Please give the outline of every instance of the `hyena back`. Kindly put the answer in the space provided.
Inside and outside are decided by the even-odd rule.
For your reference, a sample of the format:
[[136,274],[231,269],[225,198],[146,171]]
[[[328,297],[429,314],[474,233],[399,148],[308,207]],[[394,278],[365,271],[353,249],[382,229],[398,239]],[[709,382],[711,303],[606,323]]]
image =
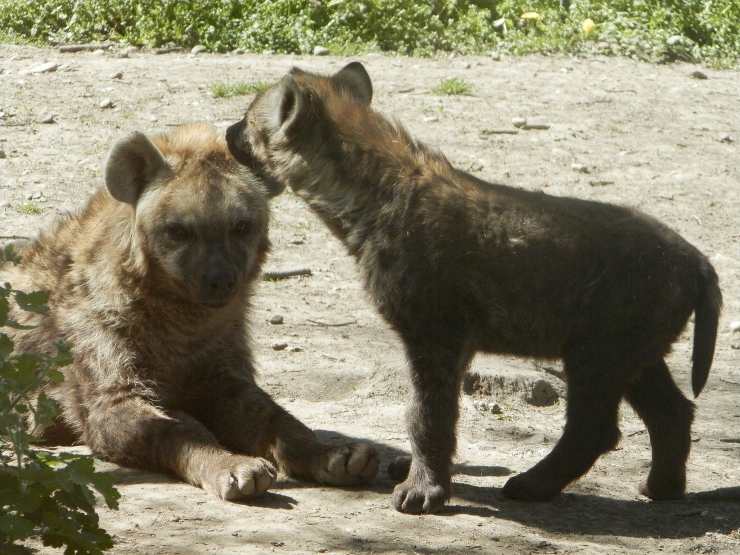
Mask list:
[[13,334],[18,351],[48,352],[57,340],[70,342],[74,361],[65,371],[65,381],[45,392],[61,404],[61,419],[52,429],[38,431],[53,443],[76,441],[88,444],[94,454],[122,465],[170,472],[227,500],[263,493],[276,477],[275,465],[292,476],[332,484],[351,484],[371,479],[378,468],[374,450],[363,444],[332,448],[319,442],[310,430],[280,407],[256,383],[246,318],[255,281],[268,249],[268,195],[275,194],[232,158],[223,140],[208,125],[192,124],[151,139],[137,132],[115,144],[104,168],[107,188],[97,191],[82,211],[63,220],[23,249],[20,265],[0,267],[0,280],[11,282],[15,289],[50,291],[48,315],[16,314],[17,320],[37,327]]

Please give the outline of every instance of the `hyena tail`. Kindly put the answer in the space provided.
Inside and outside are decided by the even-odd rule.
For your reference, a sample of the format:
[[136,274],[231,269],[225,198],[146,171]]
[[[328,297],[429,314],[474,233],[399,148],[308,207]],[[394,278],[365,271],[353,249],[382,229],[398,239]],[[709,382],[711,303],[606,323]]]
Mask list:
[[695,307],[695,320],[692,362],[692,388],[695,398],[700,394],[707,380],[714,355],[719,316],[722,305],[722,296],[719,286],[718,277],[714,269],[708,261],[703,260],[699,272],[699,292]]

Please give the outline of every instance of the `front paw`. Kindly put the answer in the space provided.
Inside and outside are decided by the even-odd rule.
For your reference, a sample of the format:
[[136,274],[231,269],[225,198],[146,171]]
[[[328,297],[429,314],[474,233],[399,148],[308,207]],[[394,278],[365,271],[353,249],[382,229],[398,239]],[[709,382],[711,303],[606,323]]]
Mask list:
[[433,482],[425,478],[413,477],[410,475],[406,480],[395,487],[393,494],[393,505],[397,511],[410,514],[433,513],[440,511],[449,497],[449,485],[445,486]]
[[506,483],[502,491],[503,495],[511,499],[526,501],[547,501],[557,496],[562,491],[560,487],[538,477],[530,470],[512,477]]
[[318,466],[314,473],[317,481],[321,483],[333,485],[350,485],[367,482],[375,478],[379,465],[379,459],[374,447],[364,443],[358,443],[337,447],[330,447],[319,456]]
[[203,482],[203,488],[221,499],[231,501],[260,495],[269,489],[276,478],[277,474],[275,467],[266,459],[235,455],[229,455],[212,466]]

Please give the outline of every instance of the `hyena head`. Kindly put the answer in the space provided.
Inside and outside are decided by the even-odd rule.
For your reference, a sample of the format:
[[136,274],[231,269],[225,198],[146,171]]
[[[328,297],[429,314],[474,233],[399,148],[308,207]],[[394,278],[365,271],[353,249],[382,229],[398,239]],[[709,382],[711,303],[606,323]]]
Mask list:
[[227,141],[230,151],[237,160],[252,170],[275,195],[281,192],[287,184],[297,190],[306,185],[307,180],[321,180],[321,172],[316,172],[317,167],[326,167],[342,155],[342,139],[347,133],[373,136],[372,130],[363,128],[364,114],[368,111],[373,92],[371,80],[363,65],[354,61],[332,76],[322,76],[294,68],[275,85],[258,95],[249,106],[243,119],[227,129]]
[[170,133],[149,138],[137,131],[113,145],[106,163],[105,174],[107,189],[114,199],[131,207],[130,218],[125,221],[137,267],[156,288],[174,294],[179,299],[211,307],[223,307],[234,299],[241,298],[258,271],[269,247],[267,192],[261,182],[231,157],[223,140],[206,123],[181,126]]

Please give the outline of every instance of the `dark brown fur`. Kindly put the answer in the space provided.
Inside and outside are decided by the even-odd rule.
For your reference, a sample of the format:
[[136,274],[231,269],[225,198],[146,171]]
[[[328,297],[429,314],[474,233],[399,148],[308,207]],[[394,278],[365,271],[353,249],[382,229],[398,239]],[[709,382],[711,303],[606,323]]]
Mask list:
[[122,465],[170,472],[227,500],[261,493],[270,486],[276,474],[273,463],[292,476],[332,484],[350,484],[373,478],[378,461],[371,447],[361,444],[336,448],[321,444],[311,431],[280,407],[256,383],[246,319],[253,286],[268,249],[268,191],[231,157],[225,144],[208,125],[190,125],[154,138],[151,143],[142,134],[134,134],[114,146],[106,168],[107,190],[101,188],[78,214],[65,218],[23,250],[21,265],[1,267],[0,278],[20,290],[50,290],[49,313],[42,317],[18,313],[18,320],[38,325],[34,330],[15,333],[16,347],[22,351],[49,351],[59,338],[70,342],[75,362],[64,370],[66,381],[47,392],[61,404],[62,417],[54,428],[40,432],[51,442],[78,441],[89,445],[95,455]]
[[663,360],[693,311],[696,315],[693,376],[693,392],[698,395],[707,378],[713,355],[721,298],[716,274],[706,258],[677,234],[650,217],[629,208],[570,198],[562,198],[485,182],[452,167],[443,155],[413,140],[404,129],[370,109],[371,82],[362,66],[354,62],[330,78],[295,70],[253,102],[242,121],[228,129],[227,140],[234,156],[283,186],[287,184],[313,208],[358,261],[368,291],[381,313],[402,338],[410,362],[413,396],[407,413],[413,458],[405,480],[393,492],[396,509],[414,513],[439,510],[450,493],[450,476],[461,378],[476,351],[563,359],[568,383],[567,420],[563,436],[549,455],[532,468],[508,480],[503,493],[513,498],[535,501],[551,498],[589,469],[599,455],[614,447],[620,436],[617,417],[619,402],[625,397],[645,422],[652,442],[653,462],[644,492],[655,500],[682,496],[694,408],[674,383]]

